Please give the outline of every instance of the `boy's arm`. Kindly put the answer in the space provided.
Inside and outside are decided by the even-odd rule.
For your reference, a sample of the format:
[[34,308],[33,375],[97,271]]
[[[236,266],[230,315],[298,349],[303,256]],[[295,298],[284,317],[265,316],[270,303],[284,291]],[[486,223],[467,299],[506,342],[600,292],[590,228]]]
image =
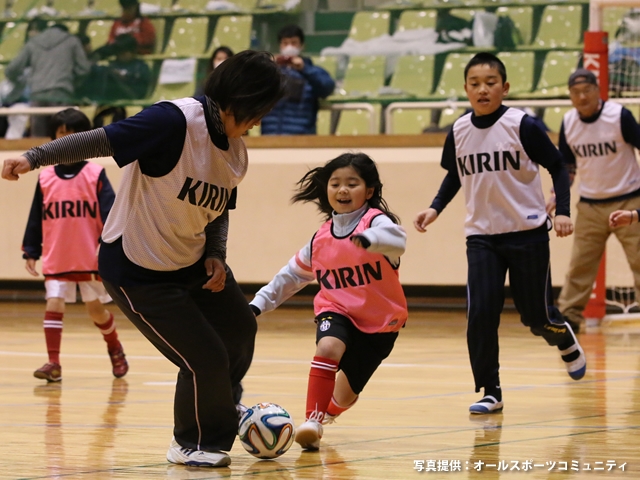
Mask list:
[[556,199],[556,215],[570,217],[570,185],[568,173],[564,166],[562,155],[553,144],[546,133],[535,123],[531,117],[524,116],[520,128],[520,138],[525,151],[532,160],[546,168],[549,172],[552,178]]
[[22,246],[23,254],[23,258],[36,260],[40,258],[42,251],[42,218],[43,196],[39,181],[38,181],[28,219]]
[[269,284],[261,288],[249,304],[256,316],[262,313],[276,309],[281,304],[315,279],[311,266],[311,241],[306,246],[301,249],[276,275]]
[[331,77],[327,71],[320,67],[305,63],[301,73],[306,79],[312,87],[313,93],[316,97],[325,98],[331,94],[332,94],[335,88],[335,82]]
[[441,166],[447,170],[447,174],[443,180],[439,190],[430,207],[440,214],[457,193],[461,186],[460,178],[457,171],[455,145],[453,131],[452,129],[447,135],[443,149],[441,160]]
[[623,106],[621,114],[621,128],[623,137],[626,143],[628,143],[639,149],[640,149],[640,125],[638,124],[630,111]]
[[576,159],[574,154],[571,149],[566,140],[564,125],[564,121],[562,121],[559,134],[559,139],[558,148],[561,154],[562,154],[563,160],[569,176],[570,185],[572,185],[575,178],[576,171],[577,167]]
[[106,171],[103,169],[100,174],[98,182],[97,190],[98,202],[102,221],[104,225],[115,200],[115,193],[111,184],[106,174]]
[[403,227],[394,223],[390,218],[385,215],[379,215],[373,219],[370,227],[360,234],[353,236],[358,238],[362,247],[368,251],[381,254],[387,257],[392,265],[397,266],[400,262],[400,256],[405,252],[406,246],[406,232]]

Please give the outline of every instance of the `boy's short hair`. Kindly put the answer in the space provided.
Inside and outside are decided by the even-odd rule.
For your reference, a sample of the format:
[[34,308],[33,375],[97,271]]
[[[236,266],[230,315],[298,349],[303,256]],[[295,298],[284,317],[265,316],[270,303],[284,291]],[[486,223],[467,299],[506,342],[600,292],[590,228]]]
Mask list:
[[49,135],[52,140],[56,138],[56,133],[59,127],[63,125],[69,130],[71,130],[75,133],[91,130],[91,123],[88,117],[82,111],[72,108],[68,108],[57,113],[52,116],[49,122]]
[[219,108],[224,112],[229,111],[234,116],[236,123],[260,119],[271,110],[284,94],[283,86],[284,82],[282,73],[270,53],[246,50],[232,56],[212,71],[205,84],[204,91],[205,95],[218,104]]
[[502,79],[502,83],[506,83],[507,79],[507,75],[506,68],[503,62],[496,56],[488,52],[480,52],[473,57],[467,64],[464,71],[464,79],[466,83],[468,71],[473,67],[477,65],[488,65],[492,68],[497,69]]
[[283,27],[278,33],[278,44],[285,38],[290,38],[299,37],[301,44],[304,44],[305,38],[303,30],[297,25],[293,24]]

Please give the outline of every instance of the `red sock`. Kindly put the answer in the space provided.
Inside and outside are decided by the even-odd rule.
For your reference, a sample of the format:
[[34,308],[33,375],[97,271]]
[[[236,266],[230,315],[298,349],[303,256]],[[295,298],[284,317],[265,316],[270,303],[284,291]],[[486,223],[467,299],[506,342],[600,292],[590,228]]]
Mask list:
[[43,323],[46,345],[50,363],[60,363],[60,350],[63,322],[63,313],[45,311]]
[[115,323],[114,316],[110,311],[110,318],[106,323],[102,324],[93,323],[99,328],[108,347],[108,351],[112,351],[120,348],[120,343],[118,340],[118,336]]
[[345,407],[338,404],[334,397],[332,397],[326,412],[327,414],[335,417],[341,414],[353,406],[357,401],[359,397],[355,397],[357,398],[347,406]]
[[335,384],[335,378],[338,367],[338,362],[326,358],[315,356],[311,364],[308,386],[306,410],[306,419],[312,418],[321,423],[332,396]]

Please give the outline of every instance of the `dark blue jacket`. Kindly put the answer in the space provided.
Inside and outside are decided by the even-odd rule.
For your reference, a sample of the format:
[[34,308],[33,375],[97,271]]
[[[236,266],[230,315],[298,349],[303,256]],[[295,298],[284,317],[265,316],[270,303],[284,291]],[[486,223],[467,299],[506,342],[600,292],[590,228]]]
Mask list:
[[325,69],[313,65],[310,58],[303,58],[305,65],[301,72],[285,66],[281,67],[286,78],[285,97],[275,106],[273,110],[262,119],[261,131],[262,135],[283,135],[316,134],[316,120],[319,99],[325,98],[332,93],[336,84]]

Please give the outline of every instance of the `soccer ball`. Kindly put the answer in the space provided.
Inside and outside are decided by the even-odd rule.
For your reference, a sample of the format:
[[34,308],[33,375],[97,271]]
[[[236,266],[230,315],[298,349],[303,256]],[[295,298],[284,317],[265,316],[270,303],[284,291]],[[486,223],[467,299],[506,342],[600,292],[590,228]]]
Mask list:
[[250,454],[261,459],[271,459],[276,458],[285,453],[291,446],[294,440],[294,423],[288,412],[280,406],[272,403],[260,403],[247,410],[241,418],[238,435],[242,445]]

